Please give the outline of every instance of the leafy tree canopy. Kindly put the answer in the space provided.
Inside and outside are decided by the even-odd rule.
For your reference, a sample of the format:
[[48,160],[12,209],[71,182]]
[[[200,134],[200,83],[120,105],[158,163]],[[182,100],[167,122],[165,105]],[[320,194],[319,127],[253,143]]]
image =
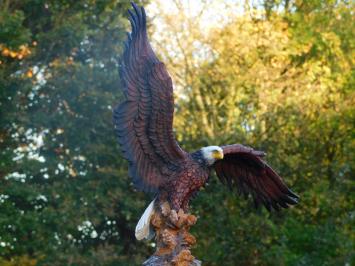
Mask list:
[[[352,232],[354,198],[352,194],[354,166],[354,33],[353,4],[346,1],[262,1],[254,7],[247,0],[239,7],[229,1],[200,0],[199,12],[189,13],[185,1],[173,0],[170,6],[176,11],[172,14],[164,11],[164,0],[152,4],[152,42],[174,78],[177,98],[175,124],[177,136],[183,147],[191,151],[205,145],[240,142],[266,151],[270,162],[302,198],[299,205],[285,212],[268,214],[265,210],[255,211],[249,202],[229,192],[212,177],[209,186],[192,202],[193,211],[201,217],[193,230],[199,241],[194,253],[208,265],[290,265],[338,265],[354,263],[353,250],[354,236]],[[135,241],[133,230],[150,197],[135,191],[127,175],[127,164],[121,157],[112,126],[112,107],[120,101],[118,61],[126,31],[129,27],[126,17],[129,2],[117,0],[100,1],[86,0],[3,0],[0,6],[0,265],[139,265],[153,250],[152,244]],[[212,14],[218,4],[223,4],[225,17],[214,27],[206,28],[205,14]]]

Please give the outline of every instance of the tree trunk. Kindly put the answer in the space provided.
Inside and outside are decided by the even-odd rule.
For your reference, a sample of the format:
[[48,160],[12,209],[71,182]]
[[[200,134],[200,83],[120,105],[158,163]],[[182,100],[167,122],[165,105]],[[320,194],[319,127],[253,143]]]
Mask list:
[[183,210],[181,209],[177,212],[171,209],[167,201],[159,205],[158,209],[153,216],[151,220],[151,223],[156,233],[157,248],[154,254],[147,260],[143,264],[143,266],[166,266],[170,265],[179,266],[200,266],[201,262],[192,255],[190,249],[196,242],[196,238],[188,232],[191,226],[196,223],[197,219],[194,215],[189,214],[185,214]]

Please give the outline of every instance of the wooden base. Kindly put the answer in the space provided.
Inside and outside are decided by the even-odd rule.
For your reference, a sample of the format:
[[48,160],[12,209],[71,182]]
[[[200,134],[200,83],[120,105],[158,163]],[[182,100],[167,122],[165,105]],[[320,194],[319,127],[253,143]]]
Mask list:
[[157,249],[155,253],[147,260],[143,264],[143,266],[166,266],[170,265],[179,266],[200,266],[201,262],[192,256],[190,249],[196,242],[195,237],[188,232],[191,226],[195,224],[197,220],[196,216],[189,214],[185,214],[183,210],[181,209],[177,212],[171,209],[167,201],[158,206],[156,211],[151,220],[151,223],[156,233]]

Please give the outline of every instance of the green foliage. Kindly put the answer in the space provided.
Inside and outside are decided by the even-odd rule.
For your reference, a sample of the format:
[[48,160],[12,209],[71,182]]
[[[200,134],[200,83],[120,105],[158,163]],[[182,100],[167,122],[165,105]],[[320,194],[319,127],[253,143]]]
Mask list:
[[335,4],[313,1],[314,6],[304,2],[305,6],[289,6],[291,12],[285,13],[271,10],[265,19],[257,11],[255,17],[246,15],[237,17],[225,26],[211,31],[205,41],[198,32],[194,37],[209,47],[210,56],[196,64],[189,64],[189,55],[170,67],[180,75],[186,68],[190,71],[179,79],[186,81],[179,84],[184,95],[179,102],[175,121],[178,137],[186,146],[197,149],[202,145],[232,143],[243,143],[267,151],[267,161],[280,172],[292,189],[301,195],[301,203],[296,207],[278,214],[269,214],[264,211],[256,212],[245,201],[228,192],[215,179],[192,205],[201,218],[195,230],[199,241],[196,253],[208,265],[265,265],[341,265],[353,262],[353,248],[354,238],[352,233],[354,197],[352,192],[354,167],[354,113],[353,28],[343,26],[354,22],[350,17],[351,7],[346,3]]
[[[137,249],[144,249],[145,244],[136,243],[133,232],[136,220],[144,206],[143,195],[134,192],[126,173],[127,164],[121,158],[112,125],[112,107],[120,101],[118,73],[118,60],[128,24],[125,15],[129,6],[129,1],[11,1],[4,9],[11,18],[4,17],[7,27],[3,32],[13,32],[1,40],[1,65],[2,87],[1,110],[3,117],[1,123],[1,143],[5,148],[2,152],[1,194],[0,237],[0,255],[9,261],[16,256],[28,256],[37,260],[39,265],[107,265],[120,263],[127,266],[128,261],[137,263],[143,260],[148,251],[131,259],[130,254],[137,253]],[[29,47],[30,52],[20,58],[21,46]]]
[[[300,204],[292,209],[270,214],[263,210],[254,210],[252,204],[230,192],[212,176],[210,183],[192,203],[192,211],[200,217],[193,231],[199,241],[194,253],[208,265],[351,265],[354,261],[353,207],[354,199],[352,194],[354,166],[354,43],[352,5],[346,2],[322,1],[264,1],[266,16],[255,17],[246,15],[235,17],[227,24],[212,31],[204,40],[195,24],[188,40],[182,33],[186,46],[181,42],[185,58],[175,54],[167,64],[176,78],[179,91],[175,128],[183,147],[191,151],[205,145],[239,142],[266,150],[270,164],[276,168],[301,198]],[[138,265],[154,251],[150,244],[135,241],[133,230],[150,198],[134,190],[127,175],[127,164],[120,155],[111,120],[113,106],[119,102],[118,58],[128,25],[125,16],[129,1],[14,0],[0,3],[0,265]],[[206,58],[196,61],[195,38],[210,52]],[[161,41],[161,47],[174,47],[178,35]],[[182,14],[170,21],[177,30],[180,22],[189,19]],[[168,51],[162,49],[164,58],[169,58]]]
[[30,36],[30,32],[27,28],[22,26],[22,24],[25,18],[23,11],[17,10],[10,12],[9,7],[4,6],[0,12],[0,39],[2,43],[8,45],[9,47],[16,48],[21,45],[28,42]]

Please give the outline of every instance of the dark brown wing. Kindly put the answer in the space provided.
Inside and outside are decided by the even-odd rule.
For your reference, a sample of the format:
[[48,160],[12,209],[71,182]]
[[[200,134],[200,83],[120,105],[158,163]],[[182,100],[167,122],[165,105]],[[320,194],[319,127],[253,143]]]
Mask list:
[[256,206],[263,204],[270,211],[272,208],[278,211],[281,207],[288,208],[288,205],[293,205],[298,203],[298,196],[291,191],[286,185],[281,178],[266,162],[261,159],[266,154],[260,151],[257,151],[239,144],[234,144],[221,147],[224,153],[224,158],[214,164],[215,171],[221,182],[227,185],[232,189],[236,187],[239,193],[244,194],[247,198],[248,194],[252,194]]
[[126,100],[114,109],[114,122],[118,137],[124,156],[129,162],[129,173],[138,189],[148,192],[156,192],[160,185],[179,168],[179,163],[186,158],[186,154],[179,146],[174,137],[172,129],[174,106],[172,82],[164,64],[160,62],[154,53],[148,41],[146,27],[146,15],[144,9],[132,4],[134,11],[129,11],[132,33],[128,35],[128,39],[125,44],[125,49],[121,61],[120,71],[122,86]]

